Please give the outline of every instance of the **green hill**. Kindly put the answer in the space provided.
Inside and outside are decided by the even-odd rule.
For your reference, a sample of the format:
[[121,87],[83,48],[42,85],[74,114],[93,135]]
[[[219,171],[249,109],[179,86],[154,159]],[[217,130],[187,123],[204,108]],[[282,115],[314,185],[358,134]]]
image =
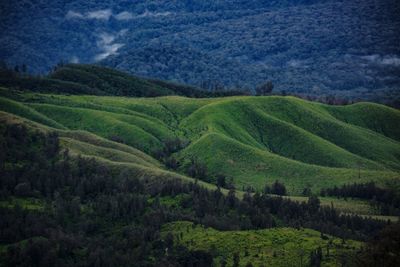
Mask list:
[[[63,141],[66,146],[83,154],[103,157],[116,162],[134,163],[148,167],[149,158],[144,159],[142,155],[152,155],[163,146],[164,142],[177,137],[189,141],[189,145],[172,155],[182,163],[178,171],[183,174],[190,163],[189,159],[194,157],[207,166],[208,181],[213,181],[218,174],[223,174],[234,181],[237,187],[250,186],[260,189],[267,183],[279,180],[286,185],[290,194],[299,195],[306,186],[317,192],[322,188],[354,182],[376,181],[382,186],[399,181],[400,159],[399,125],[400,121],[400,111],[383,106],[369,103],[361,103],[348,106],[331,106],[306,101],[292,97],[237,97],[197,99],[172,96],[153,98],[138,98],[87,96],[74,95],[70,96],[17,92],[2,88],[0,97],[2,111],[14,114],[50,127],[74,132],[83,130],[102,138],[103,145],[106,140],[116,140],[124,145],[113,142],[106,147],[96,148],[93,143],[67,136]],[[140,152],[140,159],[124,154],[132,152],[115,148],[116,144]]]
[[237,91],[225,91],[215,92],[207,91],[191,86],[134,76],[114,69],[95,65],[72,64],[58,65],[49,75],[40,77],[23,74],[18,73],[12,70],[5,69],[0,67],[0,86],[5,86],[25,91],[27,90],[35,92],[74,94],[106,95],[121,96],[148,97],[171,95],[180,95],[190,97],[210,97],[236,95],[243,95],[245,92]]
[[[322,266],[336,266],[337,261],[340,257],[341,253],[345,251],[350,254],[360,247],[362,243],[350,240],[346,240],[346,244],[342,245],[340,239],[332,237],[326,237],[323,240],[320,233],[311,229],[277,228],[261,230],[243,231],[220,231],[210,228],[206,228],[200,225],[194,225],[190,222],[175,222],[163,226],[163,232],[165,237],[168,233],[172,233],[174,237],[174,241],[193,250],[198,250],[209,251],[214,255],[218,255],[214,259],[214,263],[217,267],[223,259],[227,262],[228,266],[232,266],[234,253],[238,252],[240,261],[239,266],[245,266],[250,262],[254,266],[308,266],[309,254],[320,247],[323,249]],[[329,246],[329,256],[327,253]]]

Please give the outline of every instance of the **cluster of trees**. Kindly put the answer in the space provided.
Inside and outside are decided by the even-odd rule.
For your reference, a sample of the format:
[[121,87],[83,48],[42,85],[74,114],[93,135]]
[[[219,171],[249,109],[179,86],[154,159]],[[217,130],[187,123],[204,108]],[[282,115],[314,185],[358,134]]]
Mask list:
[[[322,91],[317,94],[288,92],[285,90],[272,93],[274,87],[273,82],[269,80],[255,87],[253,91],[249,88],[245,88],[237,87],[233,88],[219,87],[210,89],[198,88],[192,86],[152,79],[146,79],[137,77],[108,68],[92,65],[65,64],[61,62],[56,65],[50,75],[44,76],[35,76],[27,73],[27,67],[25,64],[17,65],[12,68],[8,67],[5,63],[0,63],[0,85],[17,89],[51,93],[86,94],[101,95],[146,96],[146,97],[175,94],[190,97],[222,97],[242,95],[250,95],[254,94],[258,96],[267,95],[280,95],[284,96],[289,95],[298,97],[306,100],[319,102],[331,105],[347,105],[362,100],[349,97],[336,96]],[[89,75],[91,79],[87,79]]]
[[12,72],[26,74],[28,72],[28,68],[26,64],[19,65],[15,65],[13,68],[9,68],[7,64],[7,63],[2,60],[0,60],[0,69],[14,71]]
[[157,159],[164,163],[166,167],[170,169],[175,170],[179,168],[181,164],[173,155],[175,153],[181,150],[186,147],[189,143],[189,141],[178,138],[171,138],[173,139],[168,139],[164,140],[164,141],[161,148],[153,152],[153,156]]
[[369,267],[378,266],[385,267],[400,266],[400,222],[387,226],[376,235],[369,239],[367,243],[366,249],[364,249],[358,257],[359,261],[359,266],[365,266]]
[[268,95],[271,94],[274,86],[272,82],[273,81],[266,81],[266,82],[260,85],[255,88],[255,94],[258,96]]
[[[171,239],[160,237],[160,228],[165,223],[178,220],[187,220],[221,230],[261,229],[277,226],[277,219],[283,225],[293,227],[307,227],[345,238],[364,239],[383,228],[385,223],[356,216],[340,215],[333,207],[321,207],[318,198],[310,197],[307,203],[299,203],[278,197],[272,197],[265,193],[245,194],[241,200],[236,197],[234,189],[230,189],[227,195],[223,194],[219,188],[213,191],[204,188],[195,183],[185,183],[179,180],[136,178],[134,170],[126,169],[116,171],[92,158],[71,157],[67,150],[60,151],[57,134],[46,134],[29,130],[22,125],[0,125],[1,138],[0,163],[0,199],[5,202],[11,197],[20,199],[28,196],[43,200],[43,207],[39,209],[30,209],[16,204],[14,208],[0,207],[0,245],[8,245],[7,250],[1,254],[1,262],[9,266],[21,265],[34,266],[117,266],[147,266],[161,263],[165,266],[209,266],[212,259],[212,253],[208,251],[190,251],[173,243]],[[163,197],[177,199],[176,205],[163,205]]]
[[340,187],[334,186],[333,188],[321,189],[321,195],[323,196],[327,195],[345,198],[357,198],[369,200],[371,205],[378,207],[381,210],[382,214],[388,214],[393,215],[400,216],[400,196],[396,190],[389,188],[384,188],[378,187],[373,181],[368,183],[356,183],[352,184],[344,185]]
[[310,266],[313,267],[320,267],[321,265],[323,255],[321,246],[320,248],[319,246],[318,248],[310,253]]
[[285,185],[277,180],[271,185],[266,184],[263,191],[266,194],[271,194],[282,195],[282,196],[287,194],[286,188]]
[[48,93],[63,93],[82,94],[123,96],[150,97],[169,95],[180,95],[190,97],[219,97],[239,95],[245,95],[249,93],[239,90],[207,91],[191,86],[156,80],[137,77],[132,75],[109,68],[93,65],[86,65],[58,63],[50,74],[45,76],[35,76],[27,73],[27,68],[25,64],[11,68],[4,64],[0,64],[0,85],[15,88],[19,90],[27,90]]

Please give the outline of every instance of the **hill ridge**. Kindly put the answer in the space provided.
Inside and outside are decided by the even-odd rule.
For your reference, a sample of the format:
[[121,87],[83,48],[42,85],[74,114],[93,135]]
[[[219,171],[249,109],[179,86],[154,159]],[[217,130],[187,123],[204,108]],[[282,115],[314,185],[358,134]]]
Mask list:
[[[374,105],[372,114],[364,114],[361,108],[329,106],[290,97],[271,96],[265,97],[251,97],[237,96],[226,98],[202,98],[198,99],[170,96],[151,98],[132,98],[101,96],[72,96],[2,91],[2,96],[12,100],[18,106],[4,110],[12,113],[25,106],[32,109],[60,125],[71,130],[85,130],[103,138],[117,140],[148,155],[162,148],[166,140],[177,138],[188,140],[189,145],[171,155],[181,162],[178,171],[183,174],[190,164],[190,158],[195,157],[207,166],[210,183],[220,173],[233,178],[237,185],[251,185],[259,189],[268,181],[278,179],[288,185],[290,193],[299,194],[306,185],[312,185],[314,190],[334,184],[342,184],[348,181],[375,181],[382,185],[400,179],[400,143],[391,137],[396,134],[395,124],[400,117],[398,111]],[[94,155],[105,153],[109,159],[125,161],[121,158],[124,153],[104,148],[90,148],[90,143],[85,149]],[[85,144],[76,142],[70,145],[76,149]],[[31,119],[50,124],[52,123],[27,116]],[[374,119],[373,123],[364,123],[370,117]],[[380,119],[386,113],[389,121]],[[378,127],[376,132],[372,130],[374,126]],[[358,105],[369,108],[368,104]]]

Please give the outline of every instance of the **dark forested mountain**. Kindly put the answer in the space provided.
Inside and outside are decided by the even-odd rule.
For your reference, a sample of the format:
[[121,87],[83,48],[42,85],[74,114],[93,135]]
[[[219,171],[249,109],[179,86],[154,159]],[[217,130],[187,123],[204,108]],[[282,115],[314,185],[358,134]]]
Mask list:
[[190,97],[216,97],[248,94],[244,91],[232,90],[209,91],[191,86],[153,79],[148,79],[127,74],[127,73],[105,67],[95,65],[73,64],[58,64],[47,76],[38,76],[30,75],[26,73],[7,68],[0,68],[0,85],[22,91],[41,92],[63,94],[128,96],[135,97],[148,97],[172,95],[178,95]]
[[316,95],[332,94],[344,97],[381,101],[392,101],[398,98],[400,82],[400,3],[395,0],[355,0],[343,1],[339,0],[233,1],[190,0],[182,1],[126,1],[122,0],[104,1],[67,1],[30,0],[14,1],[7,0],[0,3],[0,58],[10,66],[26,64],[28,71],[45,73],[59,61],[72,62],[96,62],[128,71],[135,74],[187,83],[205,88],[226,87],[230,88],[245,87],[253,88],[267,80],[272,80],[276,91],[291,91]]

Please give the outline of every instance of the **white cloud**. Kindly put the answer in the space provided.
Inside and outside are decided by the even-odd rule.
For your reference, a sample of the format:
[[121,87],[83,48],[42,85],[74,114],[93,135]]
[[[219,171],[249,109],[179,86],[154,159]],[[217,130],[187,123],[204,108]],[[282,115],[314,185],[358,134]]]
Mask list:
[[382,59],[382,64],[385,65],[400,66],[400,59],[399,57],[391,56],[392,57],[387,57]]
[[298,68],[302,66],[302,62],[299,60],[295,60],[293,59],[289,61],[288,60],[287,65],[294,68]]
[[168,16],[172,14],[171,12],[151,12],[147,10],[144,13],[137,15],[127,11],[123,11],[117,14],[113,14],[112,10],[110,9],[102,9],[104,10],[89,11],[91,12],[82,13],[70,10],[67,13],[65,17],[68,19],[89,19],[104,20],[108,21],[112,16],[116,19],[121,21],[125,21],[140,18],[153,17]]
[[121,30],[118,34],[104,33],[99,34],[98,37],[97,45],[98,47],[102,52],[96,55],[94,58],[95,61],[99,61],[104,59],[111,55],[113,55],[118,54],[118,50],[125,45],[121,43],[115,43],[116,38],[120,36],[121,32]]
[[372,54],[374,55],[362,56],[361,58],[368,61],[373,64],[383,65],[390,66],[396,66],[394,67],[400,66],[400,57],[398,57],[394,55],[387,55],[383,56],[376,54]]
[[125,35],[128,31],[128,29],[123,29],[118,32],[118,36],[121,37]]
[[83,13],[78,12],[70,10],[67,13],[65,17],[67,18],[65,19],[89,19],[106,20],[110,20],[108,19],[112,16],[112,12],[111,9],[103,9],[105,10],[100,10]]
[[141,18],[152,17],[168,16],[172,14],[171,12],[151,12],[147,10],[141,14],[137,15],[134,14],[130,12],[124,11],[119,13],[113,16],[118,20],[129,20]]
[[137,16],[139,18],[148,17],[152,17],[167,16],[171,14],[171,12],[151,12],[147,10],[145,12]]
[[77,56],[73,56],[70,60],[70,63],[72,63],[76,64],[80,62],[79,58]]
[[66,15],[66,18],[69,19],[84,19],[84,15],[78,12],[72,11],[70,9]]
[[86,16],[89,19],[93,19],[106,20],[110,20],[108,19],[112,16],[112,12],[111,9],[106,9],[104,10],[100,10],[96,11],[88,12]]
[[119,49],[120,48],[125,45],[120,43],[116,43],[114,44],[108,45],[103,47],[104,50],[105,51],[95,56],[95,61],[99,61],[104,59],[111,55],[119,54],[117,53]]
[[111,44],[113,41],[114,43],[115,37],[116,39],[115,35],[114,35],[107,33],[101,33],[98,37],[99,39],[97,43],[98,45],[98,46],[102,47],[100,46]]
[[126,11],[122,11],[124,12],[121,12],[115,15],[114,17],[118,20],[130,20],[134,18],[134,15],[131,13]]

